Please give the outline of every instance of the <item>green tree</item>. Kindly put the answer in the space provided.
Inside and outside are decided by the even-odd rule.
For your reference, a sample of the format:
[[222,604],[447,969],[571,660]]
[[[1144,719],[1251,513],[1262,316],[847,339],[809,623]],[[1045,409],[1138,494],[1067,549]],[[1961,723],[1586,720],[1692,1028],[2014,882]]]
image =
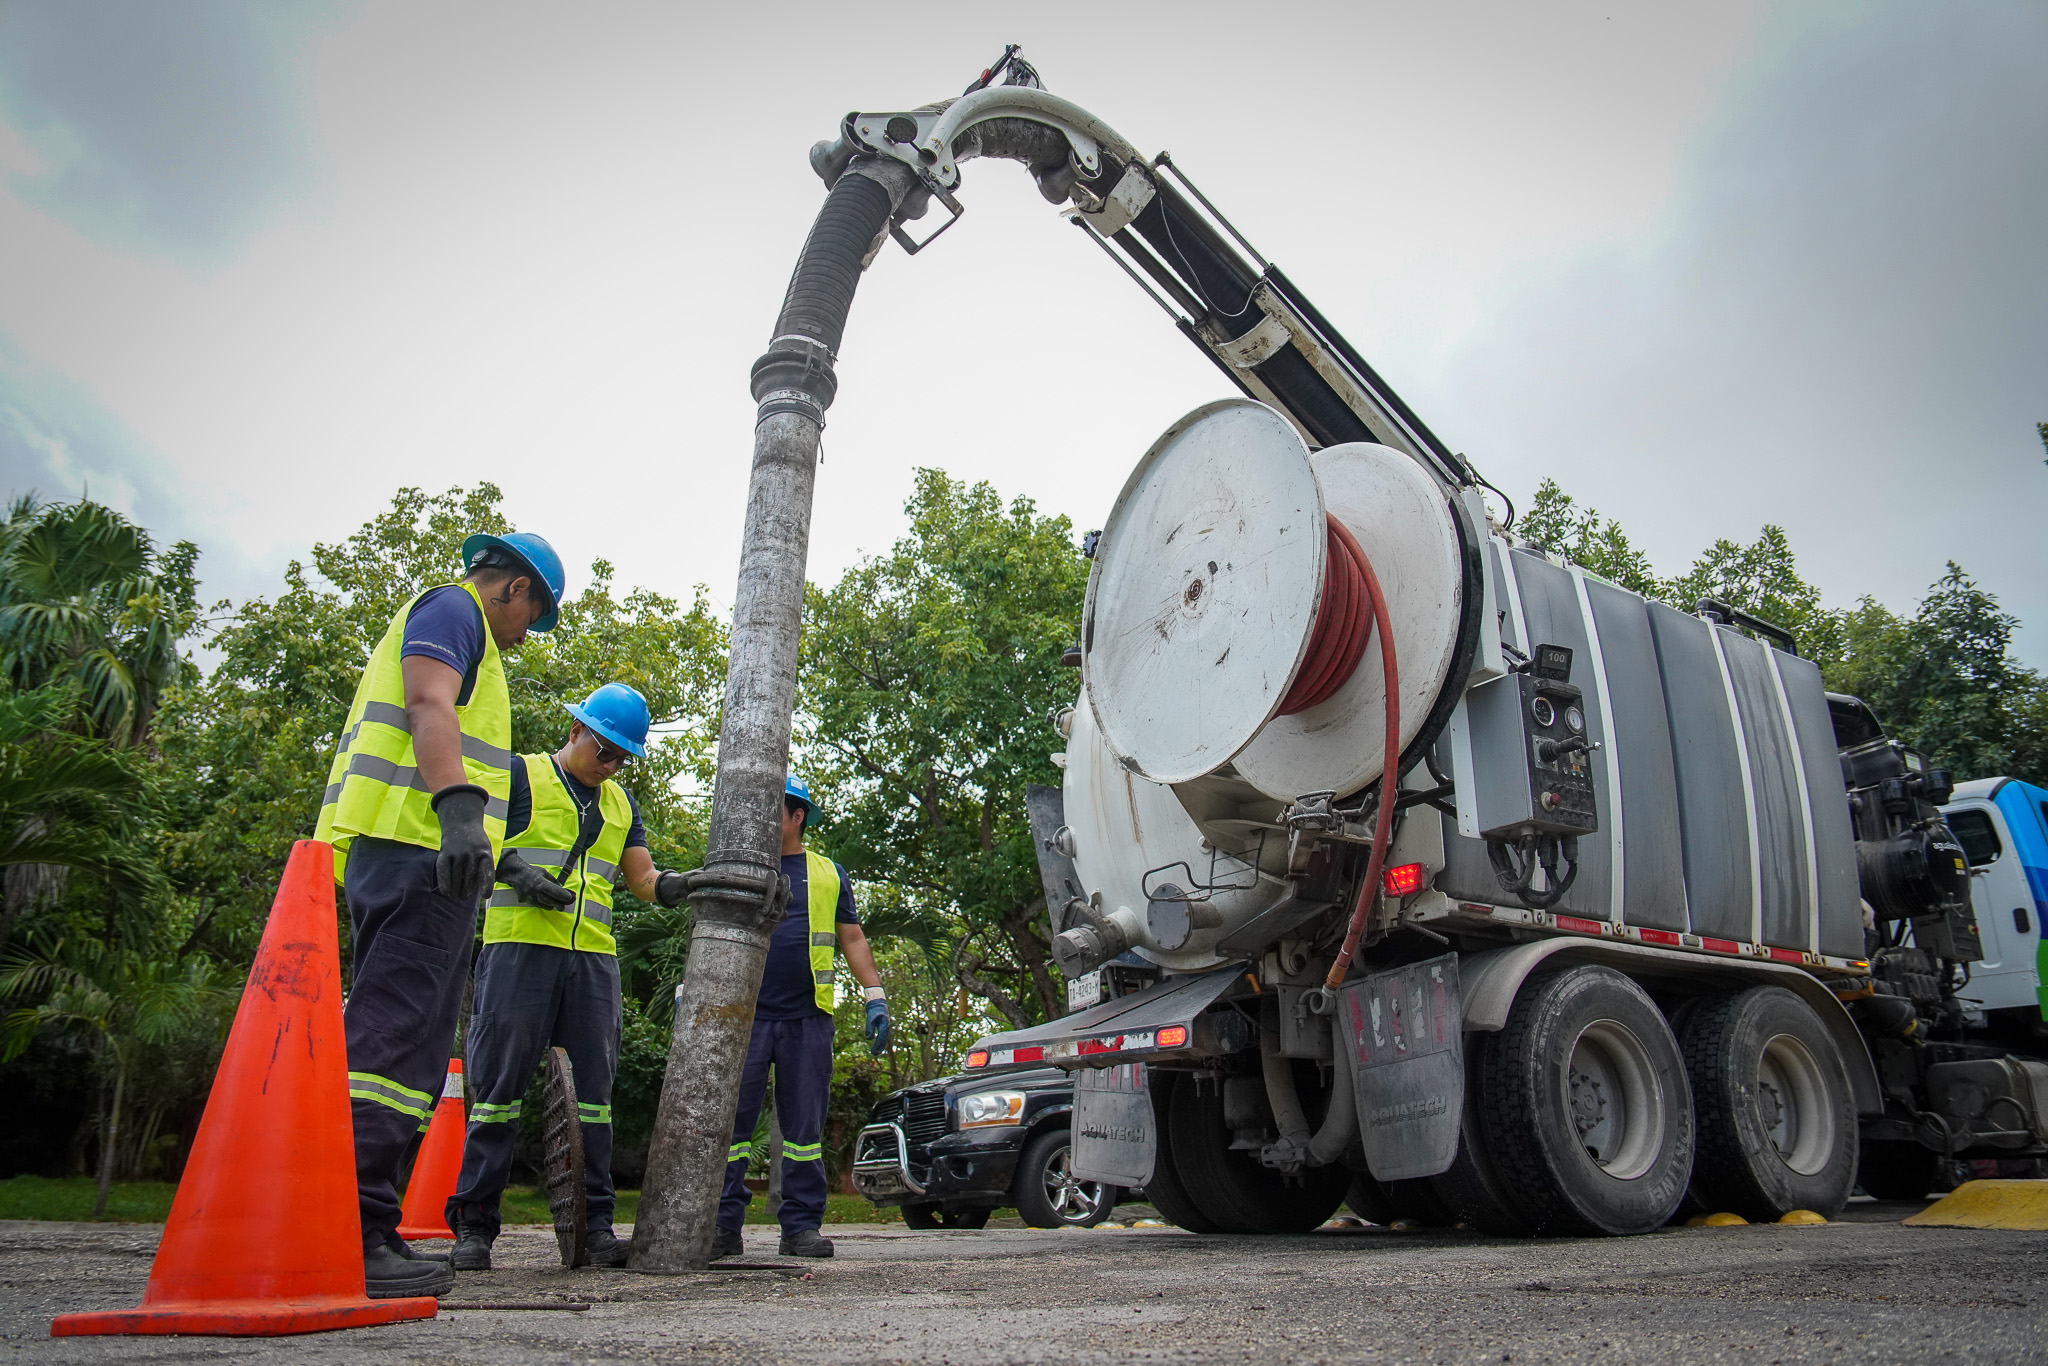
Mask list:
[[1647,596],[1665,598],[1670,587],[1656,575],[1645,554],[1634,547],[1618,522],[1576,502],[1554,479],[1543,479],[1530,506],[1517,523],[1517,533],[1526,543],[1563,557],[1619,585]]
[[[46,504],[28,495],[13,500],[0,524],[0,686],[24,695],[58,688],[76,700],[60,713],[38,710],[45,724],[123,749],[143,744],[163,692],[190,668],[177,651],[179,643],[195,626],[195,547],[182,541],[168,555],[159,555],[148,533],[113,511],[88,500]],[[11,830],[18,852],[30,843],[44,842],[53,853],[48,859],[10,858],[0,873],[0,950],[25,911],[57,902],[71,869],[95,864],[122,877],[124,894],[132,892],[135,875],[150,880],[138,850],[109,848],[100,859],[61,857],[56,851],[114,837],[117,825],[98,818],[77,826],[80,764],[111,774],[111,759],[54,737],[40,746],[53,761],[61,751],[68,785],[72,805],[40,812],[16,807]],[[18,763],[26,753],[18,736],[13,752]],[[111,809],[105,800],[93,804],[101,818]]]
[[[0,693],[0,868],[80,870],[101,875],[113,904],[133,917],[161,885],[161,878],[146,846],[139,819],[148,796],[145,779],[132,757],[104,742],[80,735],[67,724],[77,711],[74,691],[53,683],[32,691]],[[0,954],[6,950],[21,906],[12,897],[0,906]]]
[[1913,616],[1903,618],[1867,597],[1841,617],[1840,648],[1820,660],[1831,687],[1864,698],[1896,737],[1922,750],[1963,779],[2011,774],[2040,778],[2048,769],[2048,682],[2012,657],[2009,643],[2017,620],[1952,561],[1941,579],[1932,585]]
[[18,690],[34,690],[59,681],[76,687],[89,733],[121,745],[135,745],[145,737],[161,692],[175,680],[182,666],[177,643],[194,627],[196,546],[181,541],[169,555],[159,557],[147,532],[111,510],[89,501],[40,505],[32,496],[17,499],[0,525],[0,674]]
[[907,508],[912,529],[888,554],[863,560],[830,590],[809,590],[799,702],[801,764],[815,776],[827,816],[817,841],[857,877],[925,894],[956,923],[952,962],[956,979],[1018,1026],[1060,1013],[1063,996],[1048,957],[1041,886],[1024,808],[1025,784],[1058,782],[1051,754],[1062,746],[1047,717],[1073,699],[1074,676],[1058,662],[1080,616],[1087,571],[1066,518],[1041,516],[1028,498],[1004,504],[991,486],[955,482],[937,470],[920,470]]
[[13,1061],[45,1030],[84,1033],[108,1076],[111,1094],[105,1104],[95,1215],[104,1214],[120,1144],[128,1088],[138,1058],[146,1047],[200,1034],[209,1046],[217,1040],[235,999],[232,976],[201,954],[174,959],[131,948],[114,948],[85,939],[67,938],[14,955],[0,975],[0,1000],[36,999],[11,1011],[0,1025],[0,1061]]

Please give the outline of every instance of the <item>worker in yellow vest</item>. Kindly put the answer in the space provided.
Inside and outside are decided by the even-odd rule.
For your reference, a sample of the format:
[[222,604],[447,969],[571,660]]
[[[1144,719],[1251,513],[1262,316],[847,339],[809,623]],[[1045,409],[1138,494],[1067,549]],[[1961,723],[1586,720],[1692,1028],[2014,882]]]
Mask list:
[[646,700],[632,687],[612,682],[595,690],[581,705],[564,706],[573,719],[567,742],[552,755],[521,755],[513,769],[506,838],[475,969],[472,1016],[466,1041],[465,1078],[472,1100],[460,1177],[445,1214],[456,1235],[452,1261],[456,1270],[489,1270],[525,1092],[548,1048],[565,1048],[575,1079],[585,1166],[588,1255],[595,1266],[624,1266],[629,1246],[613,1232],[611,1093],[621,1037],[622,1002],[613,926],[613,882],[620,878],[641,900],[673,906],[683,899],[683,875],[655,869],[635,803],[613,776],[629,758],[643,756],[651,718]]
[[772,1066],[776,1109],[783,1137],[783,1199],[777,1212],[783,1256],[832,1257],[834,1244],[820,1233],[827,1193],[822,1144],[832,1073],[836,986],[833,951],[841,951],[865,994],[865,1029],[871,1054],[887,1047],[890,1023],[881,979],[855,909],[850,881],[842,867],[804,847],[804,836],[815,810],[805,785],[794,776],[787,778],[782,827],[781,872],[790,879],[791,895],[784,919],[773,935],[757,999],[750,1045],[742,1076],[724,1188],[711,1255],[714,1260],[743,1252],[741,1231],[750,1197],[745,1181],[753,1136]]
[[363,671],[329,772],[315,837],[332,845],[352,928],[353,971],[345,1022],[367,1294],[374,1298],[434,1295],[453,1287],[447,1260],[415,1256],[396,1233],[401,1209],[394,1184],[405,1150],[427,1121],[442,1089],[465,985],[479,904],[490,888],[504,835],[513,761],[508,689],[500,652],[554,626],[565,584],[561,559],[537,534],[472,535],[463,543],[464,579],[419,594],[394,616]]

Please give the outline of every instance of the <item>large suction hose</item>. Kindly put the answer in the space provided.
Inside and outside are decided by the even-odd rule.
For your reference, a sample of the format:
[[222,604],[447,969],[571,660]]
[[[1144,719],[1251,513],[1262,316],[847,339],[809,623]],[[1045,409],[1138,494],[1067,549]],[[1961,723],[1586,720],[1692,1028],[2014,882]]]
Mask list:
[[1276,1030],[1262,1030],[1261,1047],[1262,1078],[1280,1137],[1267,1151],[1285,1170],[1304,1160],[1308,1166],[1323,1167],[1342,1160],[1357,1138],[1358,1126],[1352,1065],[1341,1024],[1335,1015],[1331,1019],[1333,1068],[1332,1085],[1323,1121],[1311,1136],[1294,1081],[1290,1060],[1281,1054]]
[[718,765],[705,862],[689,893],[694,920],[687,970],[676,1005],[674,1028],[630,1261],[635,1270],[677,1271],[705,1266],[715,1228],[719,1183],[752,1017],[751,1006],[780,909],[775,895],[781,842],[779,821],[790,737],[816,460],[823,415],[836,393],[833,364],[864,258],[914,181],[907,166],[877,163],[854,164],[835,183],[802,250],[767,352],[753,367],[753,394],[759,402],[718,750]]

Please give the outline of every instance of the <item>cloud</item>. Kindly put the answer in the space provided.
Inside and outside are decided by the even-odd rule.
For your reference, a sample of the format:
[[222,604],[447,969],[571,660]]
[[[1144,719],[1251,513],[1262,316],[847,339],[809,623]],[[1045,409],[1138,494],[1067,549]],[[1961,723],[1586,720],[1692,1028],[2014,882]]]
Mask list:
[[41,165],[12,176],[17,194],[101,241],[134,250],[162,252],[199,265],[223,261],[277,207],[307,182],[308,152],[293,70],[295,55],[326,9],[219,0],[172,5],[146,0],[16,0],[0,9],[0,110]]
[[[1547,473],[1621,519],[1667,571],[1680,568],[1717,536],[1749,540],[1766,521],[1787,527],[1806,571],[1836,604],[1867,594],[1908,609],[1953,558],[2027,621],[2048,622],[2038,523],[2046,486],[2033,424],[2048,415],[2048,253],[2048,91],[2036,59],[2048,44],[2048,10],[2015,4],[1789,13],[1774,24],[1700,136],[1663,222],[1653,231],[1557,266],[1466,342],[1456,360],[1463,437],[1488,471],[1526,489]],[[2048,663],[2048,630],[2021,639],[2030,662]]]
[[253,562],[234,540],[214,535],[213,490],[182,475],[143,438],[75,380],[33,366],[10,337],[0,331],[0,488],[9,500],[30,493],[47,502],[88,496],[149,529],[161,544],[185,538],[199,543],[207,555],[201,566],[207,592],[237,597],[275,589],[275,567]]

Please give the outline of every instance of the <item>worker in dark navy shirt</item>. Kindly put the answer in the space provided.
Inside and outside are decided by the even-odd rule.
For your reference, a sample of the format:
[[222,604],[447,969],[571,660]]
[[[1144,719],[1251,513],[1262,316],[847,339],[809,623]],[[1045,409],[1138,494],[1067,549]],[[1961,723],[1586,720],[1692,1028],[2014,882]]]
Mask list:
[[804,835],[814,810],[804,783],[792,777],[786,782],[781,869],[792,885],[787,911],[771,939],[737,1105],[726,1178],[711,1255],[714,1260],[743,1252],[741,1232],[750,1195],[745,1183],[753,1136],[772,1066],[775,1079],[775,1105],[783,1136],[783,1199],[777,1211],[783,1256],[831,1257],[834,1245],[819,1233],[827,1201],[822,1140],[831,1082],[836,991],[834,951],[842,953],[865,994],[866,1030],[870,1051],[879,1054],[888,1044],[889,1016],[881,981],[854,906],[850,881],[842,867],[804,847]]
[[404,1152],[431,1112],[446,1072],[468,969],[476,916],[501,853],[513,762],[508,686],[501,652],[555,626],[565,582],[559,557],[539,536],[476,534],[463,544],[464,578],[420,593],[395,613],[366,663],[339,733],[314,836],[332,847],[350,921],[354,970],[344,1016],[366,1292],[373,1299],[445,1294],[454,1277],[446,1262],[415,1256],[397,1233],[400,1211],[395,1182]]

